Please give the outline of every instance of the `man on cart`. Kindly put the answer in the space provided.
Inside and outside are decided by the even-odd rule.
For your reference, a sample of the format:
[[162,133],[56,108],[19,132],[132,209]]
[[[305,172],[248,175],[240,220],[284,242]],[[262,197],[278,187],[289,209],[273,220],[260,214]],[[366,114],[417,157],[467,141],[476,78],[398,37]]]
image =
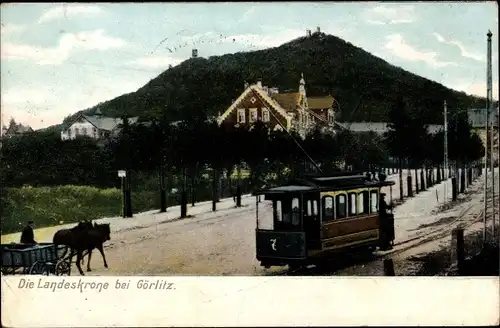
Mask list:
[[21,236],[21,238],[20,243],[25,244],[37,244],[37,243],[34,238],[34,229],[33,231],[34,225],[34,221],[30,220],[23,230]]

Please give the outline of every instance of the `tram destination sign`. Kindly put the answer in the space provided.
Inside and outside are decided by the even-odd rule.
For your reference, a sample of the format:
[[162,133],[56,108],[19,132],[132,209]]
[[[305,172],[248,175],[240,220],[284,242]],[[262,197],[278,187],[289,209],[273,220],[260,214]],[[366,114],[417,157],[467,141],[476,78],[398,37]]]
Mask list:
[[126,177],[126,171],[124,170],[119,170],[118,173],[118,177]]

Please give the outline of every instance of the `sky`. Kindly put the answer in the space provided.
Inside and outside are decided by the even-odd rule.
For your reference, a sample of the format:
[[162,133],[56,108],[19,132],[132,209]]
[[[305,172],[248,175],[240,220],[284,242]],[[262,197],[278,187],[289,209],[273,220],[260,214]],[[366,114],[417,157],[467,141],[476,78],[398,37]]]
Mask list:
[[486,97],[486,33],[492,31],[493,98],[498,99],[498,10],[496,2],[350,2],[329,2],[208,3],[145,3],[1,4],[1,115],[3,124],[7,126],[11,116],[19,123],[27,124],[37,129],[60,123],[68,115],[138,89],[172,65],[177,65],[190,57],[193,47],[203,57],[274,47],[306,34],[306,29],[314,30],[319,26],[322,32],[339,37],[399,67],[442,84],[450,88]]

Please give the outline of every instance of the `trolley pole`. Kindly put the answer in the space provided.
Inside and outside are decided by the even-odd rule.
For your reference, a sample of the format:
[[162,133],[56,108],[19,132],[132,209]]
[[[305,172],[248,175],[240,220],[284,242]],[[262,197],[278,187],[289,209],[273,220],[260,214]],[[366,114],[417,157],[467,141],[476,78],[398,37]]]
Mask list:
[[490,82],[491,60],[491,38],[492,34],[491,31],[488,31],[487,36],[488,37],[487,42],[487,91],[485,116],[485,128],[486,136],[485,145],[484,168],[484,213],[483,222],[484,226],[483,235],[483,241],[486,242],[487,219],[486,221],[488,206],[487,207],[488,194],[488,178],[487,180],[488,172],[488,154],[489,140],[488,136],[489,124],[490,100],[491,90]]
[[[447,103],[445,99],[444,104],[444,166],[446,171],[448,168],[448,130],[447,109]],[[445,178],[444,191],[444,202],[448,201],[447,200],[447,182]]]

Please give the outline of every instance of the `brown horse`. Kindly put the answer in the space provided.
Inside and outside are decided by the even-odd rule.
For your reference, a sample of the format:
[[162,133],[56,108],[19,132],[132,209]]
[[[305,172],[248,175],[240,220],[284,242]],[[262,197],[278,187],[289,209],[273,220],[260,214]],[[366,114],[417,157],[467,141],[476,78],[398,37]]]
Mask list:
[[100,224],[94,223],[93,228],[88,231],[86,248],[88,252],[87,271],[90,272],[91,270],[90,266],[91,256],[93,249],[96,248],[98,249],[102,256],[105,268],[109,268],[108,267],[103,249],[103,245],[106,241],[110,240],[110,224]]
[[76,265],[81,275],[84,275],[83,270],[81,268],[81,264],[83,260],[83,251],[87,249],[89,256],[87,270],[90,271],[90,260],[91,252],[94,248],[98,248],[102,255],[104,260],[104,266],[108,268],[103,251],[103,244],[106,240],[110,240],[110,228],[109,224],[94,224],[90,221],[82,221],[76,226],[70,229],[63,229],[58,231],[54,234],[53,241],[54,245],[64,245],[70,247],[70,256],[77,254]]

